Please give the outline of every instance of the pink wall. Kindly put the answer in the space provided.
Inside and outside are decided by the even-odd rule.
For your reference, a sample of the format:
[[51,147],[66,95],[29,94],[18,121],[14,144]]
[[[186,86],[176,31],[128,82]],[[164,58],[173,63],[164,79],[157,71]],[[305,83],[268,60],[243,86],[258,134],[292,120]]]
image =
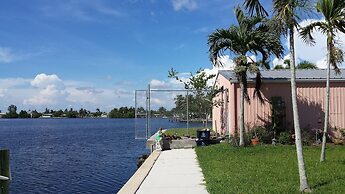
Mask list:
[[[257,99],[252,98],[254,89],[254,84],[248,84],[248,92],[251,98],[250,104],[245,102],[245,119],[246,129],[255,126],[261,126],[265,124],[265,122],[270,122],[271,118],[271,109],[268,100],[275,96],[280,96],[285,101],[286,109],[286,128],[293,129],[293,122],[291,100],[291,89],[290,82],[273,82],[265,83],[263,80],[262,91],[263,95],[265,98],[265,103],[263,104]],[[301,128],[322,129],[323,125],[325,92],[325,83],[312,81],[310,82],[298,82],[297,87],[300,122]],[[345,82],[331,82],[330,121],[331,126],[336,127],[345,128]],[[229,115],[229,120],[228,125],[231,135],[237,129],[239,117],[240,103],[240,92],[239,85],[235,83],[231,83],[220,74],[215,84],[220,85],[224,85],[229,91],[229,101],[228,105]],[[220,108],[213,108],[213,129],[220,133],[225,134],[220,130],[219,126],[221,126],[220,119]],[[217,98],[220,98],[221,93]]]

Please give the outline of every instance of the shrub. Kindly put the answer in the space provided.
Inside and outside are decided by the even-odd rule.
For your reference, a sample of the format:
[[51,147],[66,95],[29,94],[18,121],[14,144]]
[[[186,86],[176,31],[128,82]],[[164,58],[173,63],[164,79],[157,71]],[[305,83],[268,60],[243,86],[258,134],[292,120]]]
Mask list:
[[286,132],[281,132],[278,138],[278,142],[282,144],[291,144],[292,142],[292,138],[290,133]]
[[[230,135],[230,145],[234,146],[235,147],[239,146],[240,139],[238,134],[237,133],[234,135]],[[247,146],[251,144],[251,138],[253,137],[251,133],[245,133],[244,136],[244,145]]]
[[315,142],[315,135],[314,131],[311,130],[307,128],[303,128],[302,130],[301,128],[301,133],[303,145],[310,145]]
[[257,127],[252,129],[255,130],[259,139],[260,139],[260,142],[267,144],[271,144],[272,142],[273,137],[274,139],[274,134],[271,128]]

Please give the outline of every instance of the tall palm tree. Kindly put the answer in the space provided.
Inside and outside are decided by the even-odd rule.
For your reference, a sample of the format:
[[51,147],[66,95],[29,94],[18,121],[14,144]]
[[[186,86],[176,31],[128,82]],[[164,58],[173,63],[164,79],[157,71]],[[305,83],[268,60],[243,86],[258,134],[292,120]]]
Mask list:
[[315,22],[303,28],[301,32],[301,37],[307,42],[312,44],[315,43],[312,33],[314,30],[318,30],[327,36],[327,70],[326,87],[325,108],[324,129],[323,133],[322,146],[320,160],[322,163],[325,159],[326,136],[329,126],[330,87],[330,70],[331,64],[337,73],[339,70],[337,64],[344,61],[343,55],[343,51],[335,46],[337,42],[335,38],[338,32],[345,33],[345,1],[341,0],[318,0],[316,7],[317,11],[321,13],[325,19],[325,21],[321,21]]
[[[294,124],[296,149],[300,181],[300,191],[305,192],[311,192],[307,182],[307,176],[304,163],[302,144],[301,137],[301,132],[298,111],[297,100],[296,77],[295,63],[294,34],[295,28],[298,27],[298,22],[300,11],[303,8],[307,7],[309,4],[309,0],[272,0],[273,6],[273,17],[276,22],[276,29],[281,32],[284,36],[288,36],[289,42],[290,61],[291,77],[291,89],[292,103]],[[257,15],[258,14],[256,10],[261,10],[262,6],[259,0],[245,0],[245,5],[248,5],[248,10],[252,16],[255,10]]]
[[271,31],[264,18],[260,17],[247,17],[244,13],[238,6],[235,10],[235,14],[238,22],[238,26],[233,25],[226,29],[218,29],[209,35],[208,40],[210,58],[213,64],[217,66],[222,66],[218,59],[227,50],[236,55],[234,59],[236,65],[235,68],[235,72],[240,85],[241,102],[240,105],[240,128],[239,132],[240,138],[239,146],[244,146],[244,100],[250,100],[247,90],[247,72],[256,74],[256,80],[255,95],[262,100],[260,90],[261,76],[259,68],[259,64],[247,57],[247,54],[251,53],[256,55],[260,53],[262,56],[262,62],[264,66],[269,67],[269,56],[273,54],[280,58],[283,53],[283,48],[280,42],[279,36],[275,33]]

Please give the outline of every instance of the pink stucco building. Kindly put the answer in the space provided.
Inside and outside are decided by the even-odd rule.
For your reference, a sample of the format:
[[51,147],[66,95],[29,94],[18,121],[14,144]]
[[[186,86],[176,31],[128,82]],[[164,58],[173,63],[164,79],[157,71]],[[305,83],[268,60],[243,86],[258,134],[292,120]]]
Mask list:
[[[261,103],[258,99],[253,97],[255,75],[248,74],[248,93],[251,99],[250,103],[245,102],[244,115],[246,130],[254,126],[261,126],[272,122],[272,114],[279,115],[280,123],[288,129],[293,129],[293,121],[291,99],[290,70],[266,70],[261,72],[262,76],[262,85],[261,89],[265,102]],[[297,70],[296,75],[298,102],[300,121],[301,128],[318,129],[323,129],[326,76],[326,70]],[[224,102],[221,105],[213,107],[213,129],[220,134],[234,133],[239,127],[240,101],[240,90],[238,81],[234,72],[229,70],[220,70],[216,78],[215,85],[224,88],[223,92],[218,93],[214,100],[220,100]],[[337,75],[331,70],[330,92],[330,123],[332,127],[345,128],[345,70],[341,70],[341,74]]]

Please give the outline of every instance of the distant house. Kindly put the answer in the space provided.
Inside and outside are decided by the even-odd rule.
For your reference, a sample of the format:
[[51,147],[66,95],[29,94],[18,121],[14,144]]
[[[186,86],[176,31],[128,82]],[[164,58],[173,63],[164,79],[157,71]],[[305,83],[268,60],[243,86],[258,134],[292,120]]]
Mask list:
[[0,110],[0,118],[3,118],[6,114],[7,113],[2,113]]
[[[245,102],[244,110],[244,117],[246,129],[255,126],[262,126],[266,124],[272,124],[273,120],[286,129],[293,129],[293,121],[291,99],[290,70],[267,70],[261,71],[262,77],[262,94],[265,100],[263,104],[256,98],[253,97],[255,75],[248,74],[248,93],[251,99],[250,103]],[[301,128],[318,129],[323,129],[326,76],[326,70],[297,70],[296,75],[298,102],[300,123]],[[239,127],[240,101],[240,90],[238,81],[234,72],[229,70],[220,70],[216,78],[215,85],[224,88],[223,92],[218,93],[214,100],[222,101],[223,103],[218,106],[213,107],[213,129],[220,134],[226,134],[228,130],[232,135]],[[336,75],[332,69],[331,74],[330,89],[331,93],[330,106],[330,124],[332,127],[345,128],[345,70],[341,70],[341,74]]]
[[41,116],[43,118],[52,118],[53,116],[54,115],[50,113],[46,113]]

